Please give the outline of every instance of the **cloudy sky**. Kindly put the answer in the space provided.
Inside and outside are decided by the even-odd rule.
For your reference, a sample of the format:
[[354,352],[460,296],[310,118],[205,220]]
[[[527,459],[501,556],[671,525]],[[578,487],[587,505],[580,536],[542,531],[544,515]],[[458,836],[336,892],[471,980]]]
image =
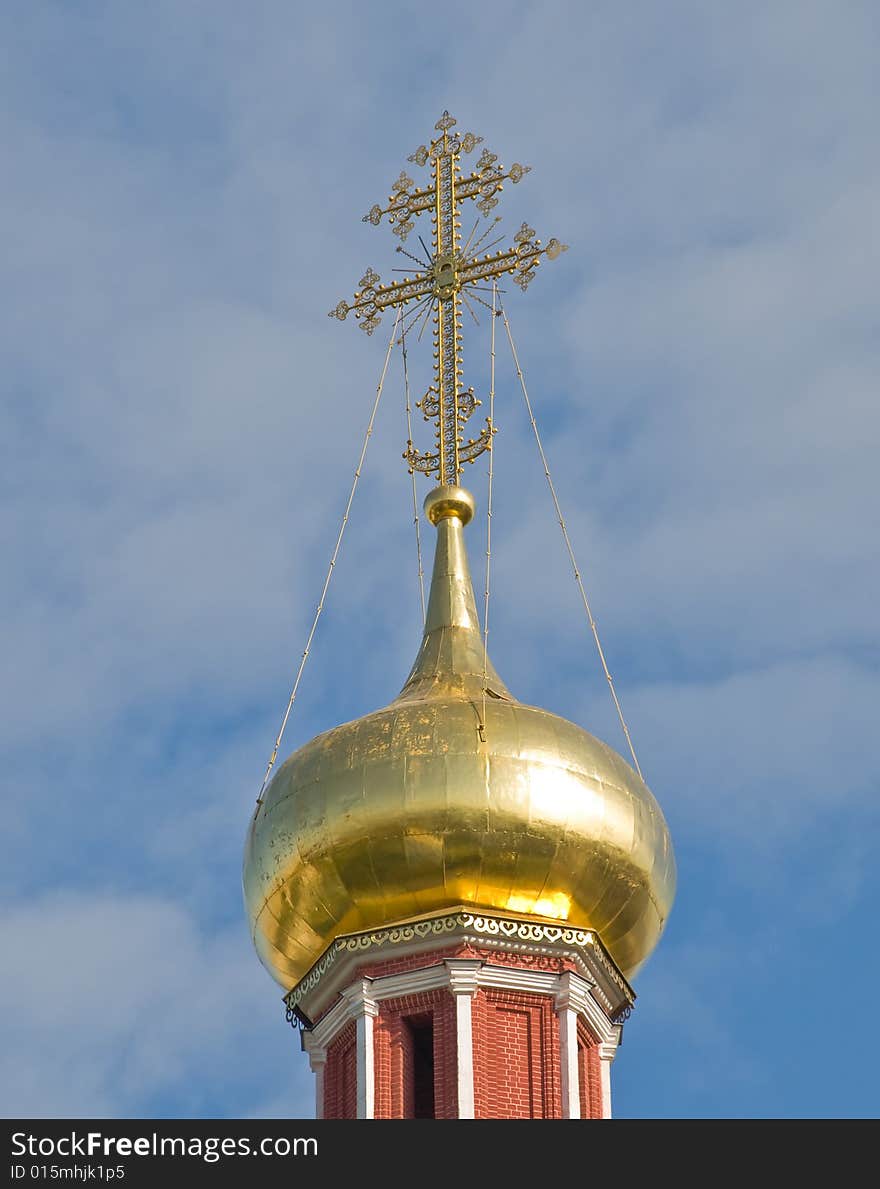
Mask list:
[[[242,841],[330,556],[387,342],[387,320],[372,339],[325,316],[370,265],[389,276],[395,237],[361,222],[447,107],[502,158],[534,167],[500,207],[508,234],[524,220],[571,250],[505,299],[559,493],[644,773],[668,817],[679,860],[679,897],[662,943],[635,983],[639,999],[613,1074],[618,1116],[876,1116],[880,1030],[870,997],[877,978],[878,634],[877,485],[880,274],[877,129],[880,17],[872,2],[459,4],[444,5],[157,0],[153,4],[35,1],[2,5],[0,236],[2,403],[0,410],[3,859],[0,869],[0,1109],[5,1115],[310,1116],[312,1079],[273,984],[251,951],[239,888]],[[399,690],[418,645],[419,616],[400,361],[394,356],[361,490],[282,753],[332,725],[385,704]],[[517,696],[572,718],[623,751],[503,341],[499,341],[491,653]],[[466,332],[466,381],[486,393],[486,325]],[[411,351],[415,386],[427,377],[428,350]],[[473,568],[479,575],[483,527],[469,530]],[[485,468],[467,476],[484,504]]]

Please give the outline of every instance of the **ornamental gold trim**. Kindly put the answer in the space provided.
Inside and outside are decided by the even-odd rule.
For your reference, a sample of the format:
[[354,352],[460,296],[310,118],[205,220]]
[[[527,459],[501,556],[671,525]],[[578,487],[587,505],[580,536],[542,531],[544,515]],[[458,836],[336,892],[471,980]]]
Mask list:
[[303,978],[283,997],[289,1018],[301,1001],[318,986],[328,972],[346,955],[358,955],[419,940],[439,939],[461,932],[464,940],[486,940],[495,944],[506,942],[557,947],[562,946],[579,952],[601,966],[603,971],[622,993],[626,1000],[626,1006],[620,1010],[628,1012],[635,998],[634,993],[607,954],[594,932],[574,927],[459,911],[337,938]]

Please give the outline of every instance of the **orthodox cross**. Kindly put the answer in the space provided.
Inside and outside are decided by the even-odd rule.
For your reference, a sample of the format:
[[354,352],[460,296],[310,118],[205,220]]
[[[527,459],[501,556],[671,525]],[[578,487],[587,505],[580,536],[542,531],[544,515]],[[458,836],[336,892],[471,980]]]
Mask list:
[[487,254],[503,237],[484,243],[499,220],[497,216],[474,243],[480,216],[464,247],[461,241],[461,206],[465,199],[473,199],[481,217],[487,218],[497,204],[503,181],[518,183],[531,167],[515,163],[505,171],[495,154],[484,148],[471,174],[461,177],[460,155],[472,152],[483,138],[468,132],[461,136],[452,131],[457,121],[446,111],[434,127],[439,134],[429,145],[421,145],[407,160],[421,167],[430,163],[434,182],[420,189],[404,171],[394,183],[386,206],[374,205],[363,220],[377,226],[386,215],[394,233],[405,242],[419,213],[431,211],[433,230],[431,251],[419,236],[425,258],[416,257],[400,246],[396,249],[419,266],[415,274],[385,285],[371,267],[362,277],[351,304],[341,300],[329,315],[343,321],[351,311],[369,336],[379,324],[382,310],[418,303],[405,317],[403,335],[424,312],[424,323],[433,310],[435,380],[418,406],[426,419],[436,421],[437,451],[420,453],[410,440],[405,456],[411,470],[436,475],[440,484],[457,484],[464,465],[491,448],[492,426],[488,421],[478,437],[464,440],[463,428],[479,403],[472,388],[462,389],[461,302],[476,316],[468,296],[491,309],[480,293],[492,290],[486,283],[507,274],[525,291],[543,255],[553,260],[568,247],[553,237],[545,247],[524,222],[509,247]]

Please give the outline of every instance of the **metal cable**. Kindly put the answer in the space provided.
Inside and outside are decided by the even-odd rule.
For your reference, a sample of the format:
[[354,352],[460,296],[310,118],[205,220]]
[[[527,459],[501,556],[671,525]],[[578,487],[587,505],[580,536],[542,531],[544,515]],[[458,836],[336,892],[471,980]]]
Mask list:
[[[423,567],[420,534],[420,520],[418,510],[418,498],[414,466],[409,468],[412,482],[412,495],[417,554],[418,574],[422,619],[424,625],[426,617],[426,611]],[[406,330],[403,330],[400,340],[402,353],[405,395],[408,449],[413,450],[411,404],[406,345]]]
[[502,305],[501,310],[515,366],[522,390],[528,415],[533,431],[560,527],[602,666],[623,732],[627,742],[634,766],[640,778],[644,779],[636,755],[632,741],[613,682],[600,641],[597,627],[593,617],[560,506],[534,415],[506,313]]
[[287,706],[274,745],[257,799],[257,806],[262,804],[262,797],[267,785],[298,690],[308,656],[336,563],[371,436],[380,400],[400,317],[400,310],[398,310],[385,358],[363,443],[337,538],[321,593]]
[[484,649],[482,683],[481,739],[485,743],[488,653],[491,547],[491,522],[492,518],[494,457],[493,444],[491,436],[494,432],[495,364],[495,322],[497,314],[497,283],[493,283],[492,302],[492,315],[490,345],[490,371],[489,416],[490,436],[488,446],[488,473],[485,587],[484,598]]

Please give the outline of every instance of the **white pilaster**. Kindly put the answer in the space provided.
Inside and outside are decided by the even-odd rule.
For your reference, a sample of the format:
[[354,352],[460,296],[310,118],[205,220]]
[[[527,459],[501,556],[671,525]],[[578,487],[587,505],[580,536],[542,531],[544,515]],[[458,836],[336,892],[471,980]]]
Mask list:
[[479,960],[461,959],[445,960],[448,972],[450,989],[455,999],[456,1010],[457,1084],[458,1118],[473,1119],[475,1114],[474,1093],[474,1067],[472,1009],[473,999],[477,991],[479,974],[482,964]]
[[561,1072],[562,1112],[564,1118],[577,1119],[581,1118],[578,1058],[577,1029],[578,1012],[572,1000],[572,972],[565,972],[559,979],[559,991],[555,1000],[559,1031]]
[[378,1015],[378,1007],[371,995],[372,979],[360,979],[343,992],[343,997],[351,1003],[356,1024],[357,1111],[356,1118],[374,1119],[375,1104],[374,1018]]
[[309,1049],[310,1068],[315,1075],[316,1103],[316,1118],[321,1120],[324,1116],[324,1097],[325,1073],[327,1053],[325,1048]]
[[609,1120],[612,1116],[611,1097],[611,1065],[617,1050],[617,1037],[612,1041],[601,1043],[598,1047],[600,1062],[600,1077],[602,1108],[602,1117]]

